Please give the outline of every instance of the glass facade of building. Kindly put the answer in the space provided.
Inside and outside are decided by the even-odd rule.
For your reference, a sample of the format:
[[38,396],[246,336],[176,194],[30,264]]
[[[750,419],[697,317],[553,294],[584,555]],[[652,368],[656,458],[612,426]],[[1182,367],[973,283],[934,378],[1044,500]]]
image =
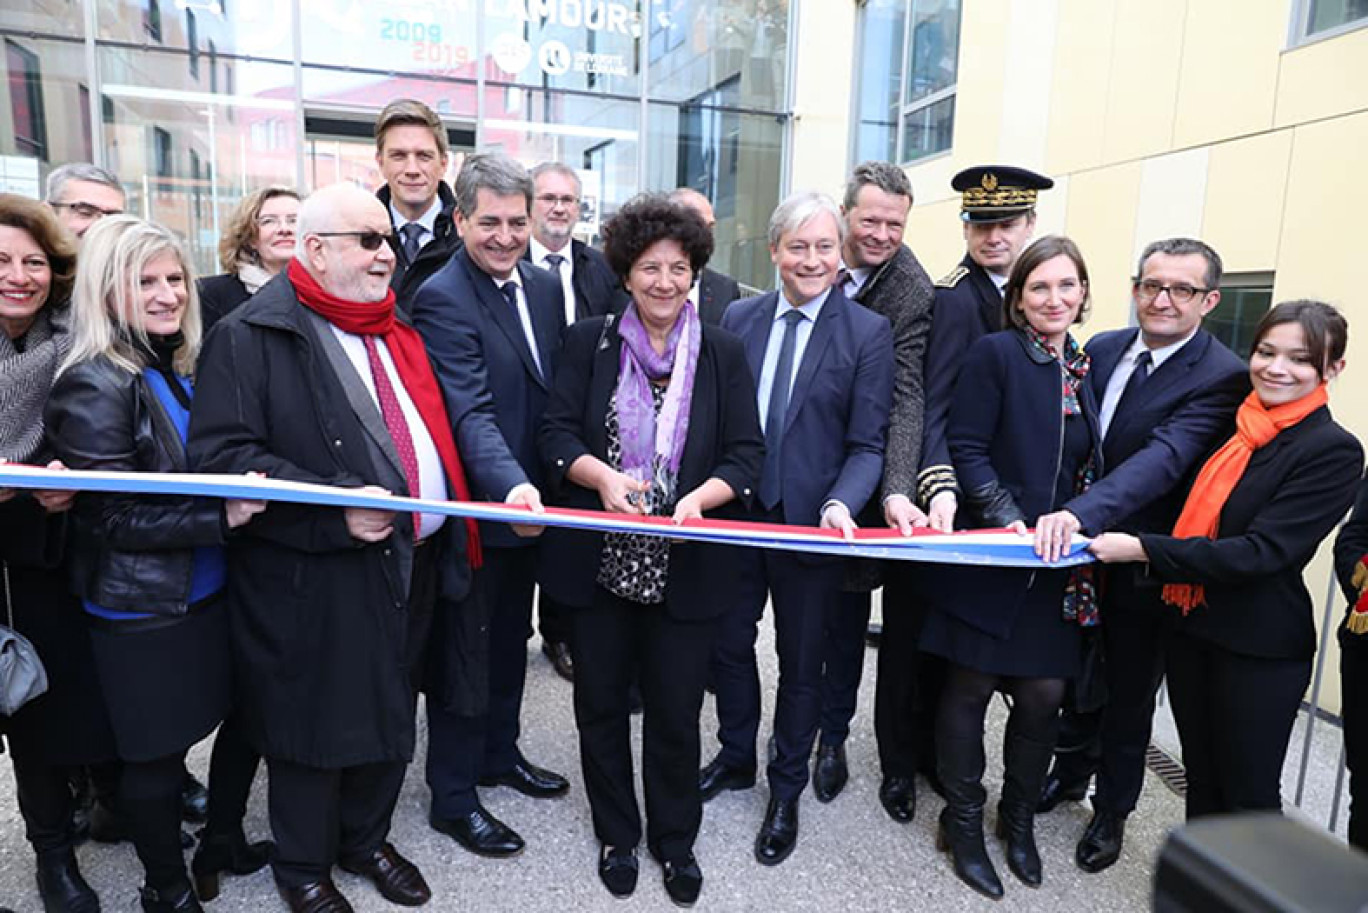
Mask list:
[[37,196],[47,172],[66,161],[94,161],[117,174],[128,192],[129,210],[162,221],[186,237],[200,268],[213,271],[217,232],[244,193],[271,182],[313,187],[348,179],[372,188],[379,186],[371,128],[377,111],[395,97],[419,98],[443,116],[452,141],[451,177],[471,150],[504,150],[529,165],[554,158],[579,170],[584,181],[583,237],[593,239],[602,220],[637,191],[693,186],[713,200],[718,218],[715,267],[755,287],[769,287],[773,273],[764,245],[765,224],[783,189],[788,131],[789,0],[273,0],[7,0],[0,14],[8,104],[0,104],[0,187]]

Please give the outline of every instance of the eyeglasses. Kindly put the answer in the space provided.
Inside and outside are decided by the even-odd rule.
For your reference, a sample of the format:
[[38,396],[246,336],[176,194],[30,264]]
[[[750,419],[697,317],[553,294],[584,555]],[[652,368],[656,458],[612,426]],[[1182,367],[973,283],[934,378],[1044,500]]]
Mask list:
[[256,224],[262,228],[275,228],[283,224],[288,227],[292,228],[296,226],[298,221],[298,217],[293,215],[284,217],[274,216],[264,216],[256,218]]
[[578,198],[574,196],[545,194],[536,197],[537,201],[548,206],[554,206],[559,205],[567,207],[572,207],[578,205]]
[[65,208],[71,210],[83,218],[90,219],[99,219],[106,216],[122,214],[123,209],[106,209],[87,202],[76,202],[72,203],[60,202],[54,202],[50,204],[53,208]]
[[377,251],[382,244],[390,241],[393,237],[392,233],[369,230],[367,231],[327,231],[312,232],[312,234],[321,237],[355,237],[362,248],[368,251]]
[[1160,293],[1167,292],[1173,304],[1183,305],[1191,301],[1195,296],[1212,291],[1212,289],[1192,286],[1185,283],[1177,283],[1166,285],[1156,280],[1138,280],[1133,281],[1133,291],[1136,298],[1143,303],[1149,303],[1157,299]]

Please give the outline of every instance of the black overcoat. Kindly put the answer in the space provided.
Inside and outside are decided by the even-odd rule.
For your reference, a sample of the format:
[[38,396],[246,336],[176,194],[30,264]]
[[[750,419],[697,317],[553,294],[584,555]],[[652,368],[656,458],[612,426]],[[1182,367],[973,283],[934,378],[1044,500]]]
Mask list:
[[[248,736],[263,755],[323,769],[409,759],[414,749],[415,713],[408,625],[408,581],[412,518],[398,514],[391,538],[368,546],[349,536],[342,509],[275,503],[243,528],[228,549],[232,631],[240,704]],[[228,473],[262,472],[272,478],[345,487],[386,484],[400,490],[375,463],[364,427],[286,275],[281,274],[221,322],[201,355],[188,446],[193,471]],[[428,692],[457,712],[472,712],[484,691],[487,621],[468,599],[470,580],[463,523],[448,521],[427,548],[438,548],[441,579],[433,633],[435,652],[450,662]]]

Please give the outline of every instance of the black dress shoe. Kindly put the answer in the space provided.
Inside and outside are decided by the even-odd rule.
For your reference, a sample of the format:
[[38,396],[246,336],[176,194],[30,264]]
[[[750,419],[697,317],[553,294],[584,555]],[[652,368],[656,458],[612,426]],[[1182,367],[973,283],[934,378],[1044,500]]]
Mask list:
[[839,795],[848,781],[848,767],[843,744],[835,746],[819,746],[817,758],[812,777],[814,795],[821,802],[830,802]]
[[187,772],[181,789],[181,811],[183,820],[193,823],[202,823],[207,820],[208,812],[208,789],[192,775]]
[[523,838],[480,805],[475,810],[464,816],[447,819],[430,816],[430,827],[451,837],[464,848],[477,855],[492,858],[507,858],[518,854],[526,847]]
[[210,834],[204,829],[199,834],[200,841],[191,863],[191,870],[197,895],[203,903],[213,900],[218,896],[221,873],[228,872],[237,875],[253,874],[265,866],[269,861],[274,845],[270,840],[248,843],[240,826],[233,834]]
[[1059,777],[1055,771],[1051,771],[1047,776],[1041,792],[1041,796],[1036,809],[1037,814],[1047,813],[1051,811],[1064,801],[1081,801],[1087,796],[1088,786],[1088,779],[1077,782],[1067,782]]
[[74,853],[70,849],[61,853],[47,853],[39,857],[36,874],[37,885],[45,913],[99,913],[100,903],[97,895],[83,877],[77,865]]
[[598,874],[605,887],[615,898],[627,898],[634,892],[638,880],[639,868],[636,848],[614,847],[605,845],[602,848],[598,865]]
[[188,882],[175,888],[158,890],[146,886],[140,887],[139,898],[143,913],[205,913]]
[[707,802],[724,791],[738,791],[753,788],[756,781],[756,770],[754,766],[744,768],[730,766],[723,763],[719,756],[708,764],[699,772],[699,788],[702,801]]
[[543,639],[542,646],[542,652],[550,661],[557,674],[565,680],[573,682],[574,678],[574,667],[572,655],[568,644],[564,642],[549,642]]
[[512,768],[503,774],[480,778],[479,785],[485,787],[506,786],[532,798],[555,798],[565,795],[569,789],[569,784],[566,778],[556,773],[536,766],[520,756]]
[[797,799],[785,800],[771,798],[762,826],[756,838],[754,850],[755,857],[761,864],[773,866],[783,862],[792,852],[796,845],[799,823]]
[[703,881],[703,875],[694,855],[690,853],[680,859],[674,860],[666,860],[663,864],[664,876],[663,883],[669,897],[677,906],[690,907],[698,900]]
[[916,804],[915,781],[910,778],[894,776],[884,778],[879,789],[879,799],[884,809],[893,820],[899,823],[909,823],[914,819]]
[[1076,848],[1076,862],[1079,867],[1088,873],[1098,873],[1116,863],[1119,858],[1123,844],[1125,823],[1125,817],[1114,814],[1108,811],[1097,810]]
[[415,865],[400,854],[391,843],[385,842],[369,856],[361,859],[340,860],[341,869],[369,879],[376,887],[384,898],[395,904],[403,906],[421,906],[431,899],[432,893],[421,873]]
[[277,886],[291,913],[354,913],[354,909],[329,878],[322,881],[315,882],[293,888]]

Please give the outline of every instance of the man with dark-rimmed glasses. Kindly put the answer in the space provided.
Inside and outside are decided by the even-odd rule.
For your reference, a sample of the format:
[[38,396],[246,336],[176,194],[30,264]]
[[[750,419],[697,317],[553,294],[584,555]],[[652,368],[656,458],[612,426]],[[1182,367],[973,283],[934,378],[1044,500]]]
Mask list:
[[91,226],[104,217],[124,212],[125,194],[117,178],[109,172],[90,163],[69,163],[54,169],[46,180],[46,198],[61,223],[80,240]]
[[[1100,333],[1086,344],[1093,365],[1088,377],[1100,406],[1105,475],[1087,491],[1037,522],[1037,549],[1052,558],[1075,531],[1093,535],[1108,530],[1169,533],[1173,528],[1188,484],[1203,458],[1232,431],[1235,410],[1249,390],[1248,372],[1239,358],[1200,327],[1203,318],[1219,304],[1222,263],[1216,252],[1199,240],[1178,238],[1152,242],[1143,252],[1131,289],[1138,327]],[[1038,811],[1047,812],[1066,799],[1083,799],[1092,773],[1098,774],[1093,817],[1077,847],[1076,863],[1087,872],[1099,872],[1118,861],[1126,818],[1134,808],[1142,788],[1156,692],[1164,670],[1164,643],[1178,614],[1159,600],[1160,588],[1148,583],[1143,565],[1111,565],[1102,572],[1100,636],[1104,661],[1105,707],[1092,697],[1095,690],[1081,685],[1066,704],[1053,767],[1044,786]]]

